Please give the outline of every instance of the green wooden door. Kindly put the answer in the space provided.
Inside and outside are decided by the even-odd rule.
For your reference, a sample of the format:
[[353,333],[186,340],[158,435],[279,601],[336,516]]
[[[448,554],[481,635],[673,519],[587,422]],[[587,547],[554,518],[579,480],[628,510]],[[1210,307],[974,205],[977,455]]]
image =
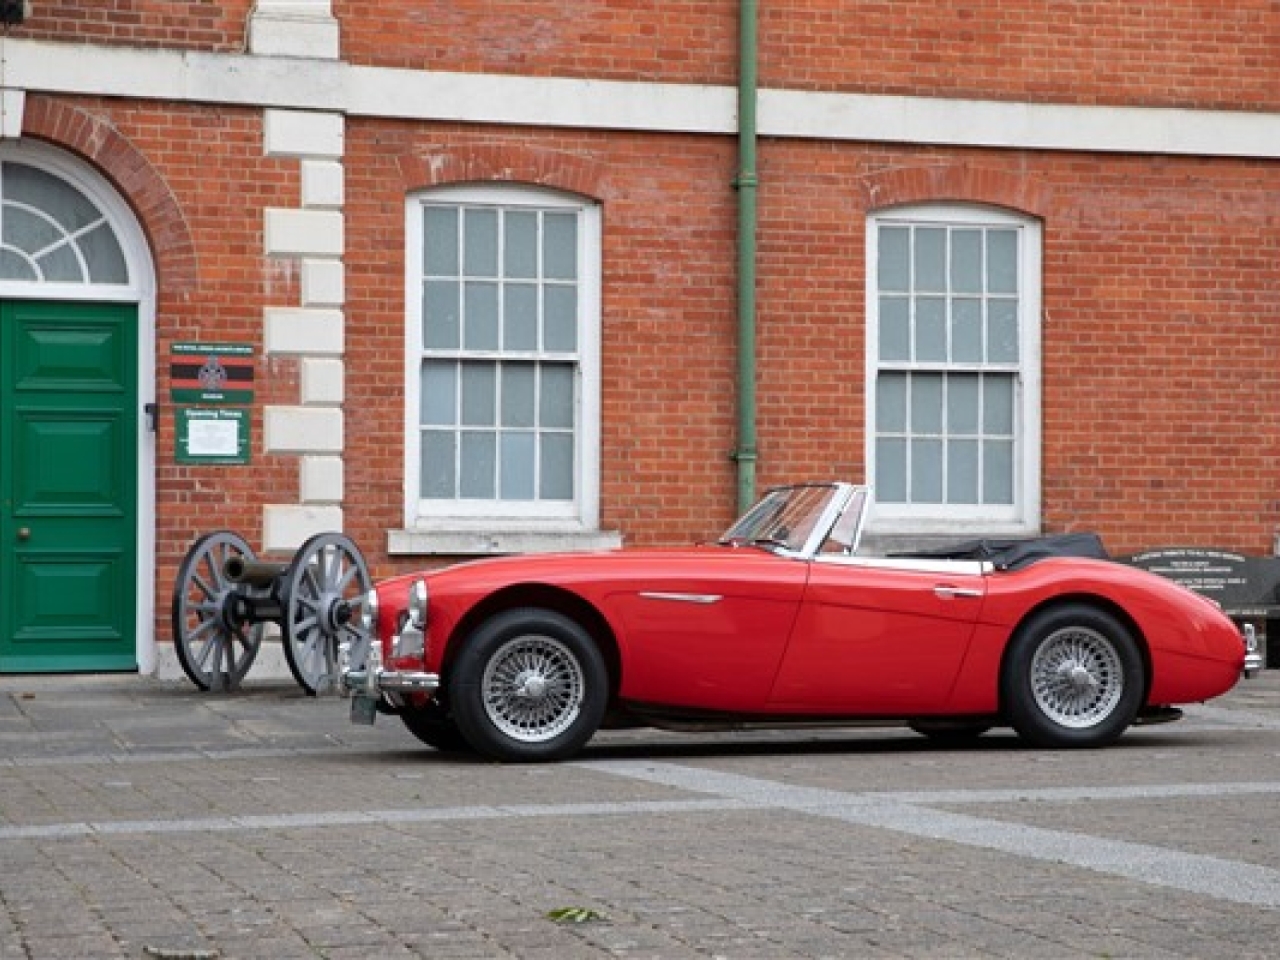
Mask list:
[[135,305],[10,301],[0,306],[0,672],[64,672],[136,669],[137,438],[137,311]]

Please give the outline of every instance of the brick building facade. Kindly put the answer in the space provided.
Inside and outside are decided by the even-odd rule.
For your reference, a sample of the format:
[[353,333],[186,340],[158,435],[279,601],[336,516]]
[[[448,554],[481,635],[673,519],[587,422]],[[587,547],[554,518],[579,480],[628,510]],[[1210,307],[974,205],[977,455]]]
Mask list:
[[[362,546],[375,575],[482,554],[581,546],[680,543],[711,537],[734,516],[743,487],[831,476],[877,484],[876,541],[1096,529],[1115,553],[1178,543],[1270,555],[1280,533],[1280,323],[1280,57],[1280,10],[1260,0],[1161,4],[817,0],[479,2],[300,0],[38,0],[0,35],[0,467],[0,670],[121,668],[173,672],[167,610],[177,567],[195,535],[234,528],[264,551],[288,553],[315,531],[343,530]],[[249,348],[255,378],[231,430],[244,455],[202,457],[172,378],[185,349]],[[742,190],[755,196],[753,340],[743,367]],[[105,500],[117,521],[78,543],[94,509],[56,509],[80,496]],[[122,401],[67,425],[52,414],[91,392]],[[83,630],[117,638],[48,652],[39,639]],[[747,99],[758,105],[754,170],[742,168]],[[751,445],[743,445],[744,375],[754,386]],[[758,69],[758,86],[740,88],[744,63]]]

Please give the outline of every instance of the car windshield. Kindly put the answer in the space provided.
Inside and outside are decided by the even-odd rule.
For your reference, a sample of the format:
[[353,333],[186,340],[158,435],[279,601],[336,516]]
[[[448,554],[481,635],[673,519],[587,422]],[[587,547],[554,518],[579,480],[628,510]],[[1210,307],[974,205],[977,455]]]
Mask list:
[[868,490],[840,483],[796,485],[771,489],[719,539],[719,544],[735,546],[750,545],[801,555],[811,555],[821,552],[853,553],[856,547]]

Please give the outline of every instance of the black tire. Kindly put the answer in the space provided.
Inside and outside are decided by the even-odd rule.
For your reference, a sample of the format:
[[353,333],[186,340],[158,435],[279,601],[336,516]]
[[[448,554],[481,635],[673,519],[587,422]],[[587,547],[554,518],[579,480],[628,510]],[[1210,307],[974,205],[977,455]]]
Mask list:
[[1018,629],[1006,654],[1001,680],[1002,701],[1010,722],[1022,739],[1035,746],[1057,748],[1093,748],[1113,743],[1132,724],[1145,698],[1144,663],[1132,634],[1110,614],[1094,607],[1077,603],[1049,609],[1034,615]]
[[602,656],[590,635],[576,622],[553,611],[519,607],[499,614],[482,623],[465,641],[449,680],[449,697],[458,730],[475,751],[498,760],[520,762],[559,761],[577,752],[598,729],[608,704],[608,675]]
[[422,708],[405,708],[399,715],[406,728],[423,743],[439,751],[447,753],[470,752],[470,746],[459,731],[455,722],[439,704],[433,702]]
[[988,722],[976,722],[939,718],[912,721],[909,726],[913,731],[922,735],[937,743],[947,745],[959,745],[971,742],[990,730],[993,725]]

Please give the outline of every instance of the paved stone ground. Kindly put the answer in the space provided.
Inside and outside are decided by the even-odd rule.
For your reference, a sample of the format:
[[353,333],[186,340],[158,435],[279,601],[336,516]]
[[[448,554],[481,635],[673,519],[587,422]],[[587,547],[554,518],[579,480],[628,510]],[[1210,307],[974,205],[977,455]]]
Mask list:
[[[117,677],[0,677],[0,958],[76,958],[580,958],[1263,958],[1280,953],[1280,670],[1190,713],[1182,723],[1131,731],[1115,748],[1090,752],[1037,752],[998,732],[965,749],[942,749],[906,731],[836,731],[692,737],[645,731],[601,735],[575,763],[520,768],[450,757],[427,750],[388,717],[373,728],[350,725],[342,700],[307,698],[288,684],[252,684],[233,694],[200,694],[186,684]],[[574,925],[547,918],[560,908],[584,908],[596,918]]]

